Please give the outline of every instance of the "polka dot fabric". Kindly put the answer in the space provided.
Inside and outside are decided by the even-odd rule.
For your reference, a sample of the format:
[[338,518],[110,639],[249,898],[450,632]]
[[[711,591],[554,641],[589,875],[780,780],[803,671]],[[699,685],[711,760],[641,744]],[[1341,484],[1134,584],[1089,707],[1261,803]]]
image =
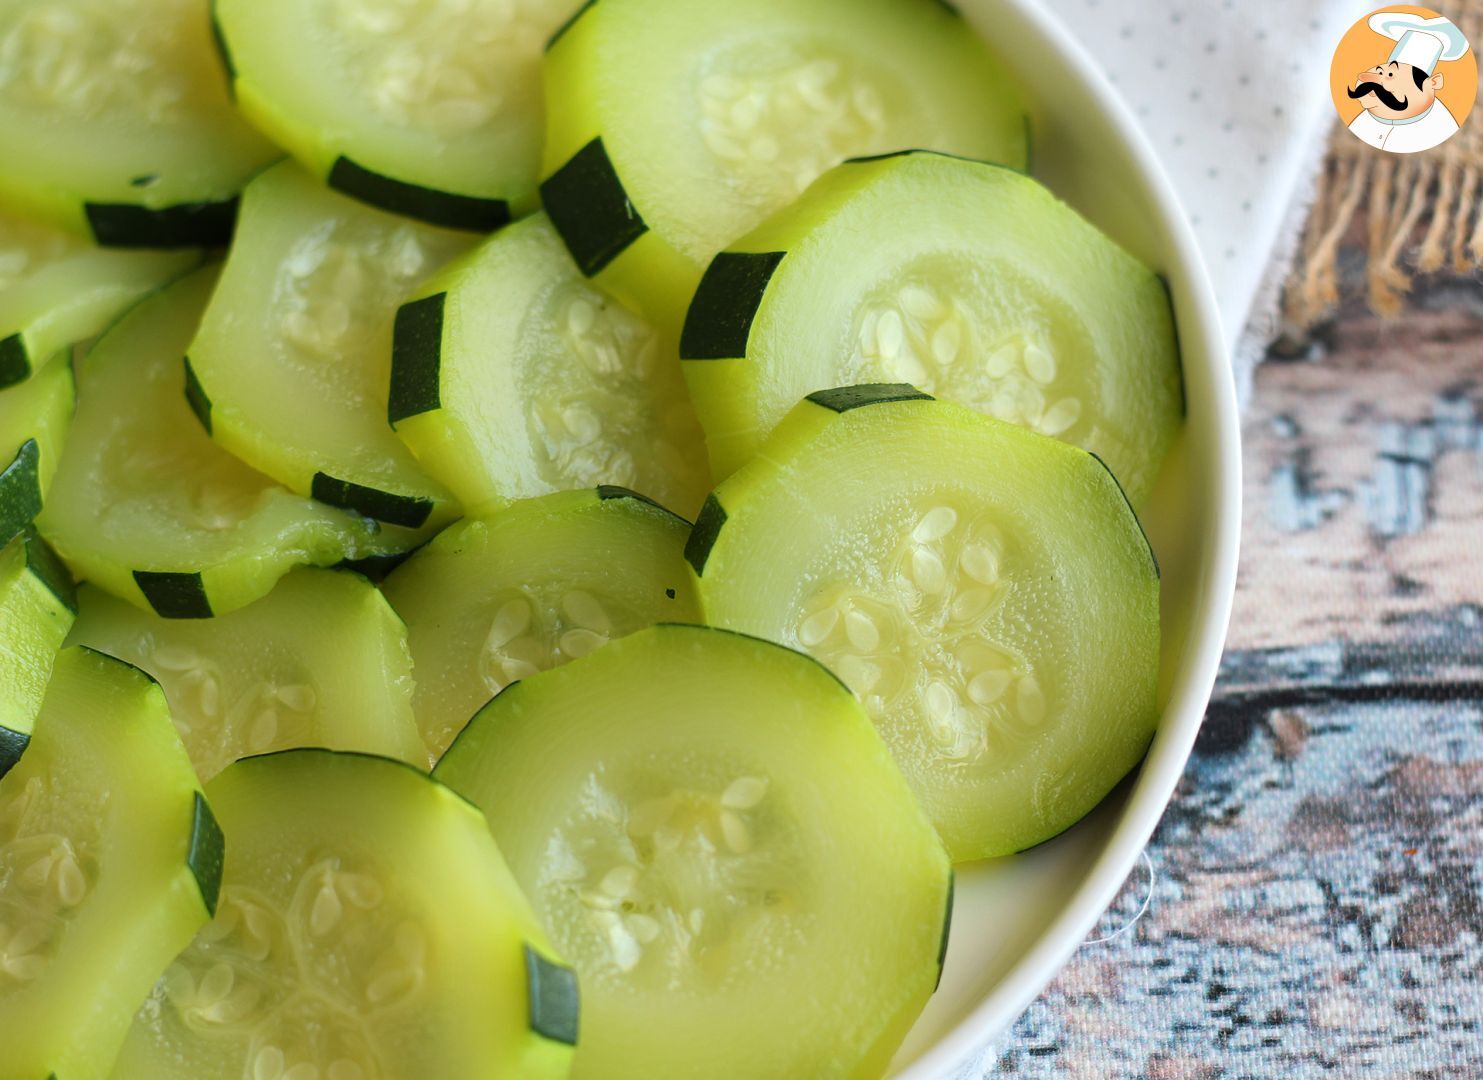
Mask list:
[[1276,332],[1276,299],[1293,252],[1333,114],[1327,76],[1333,49],[1352,22],[1379,6],[1378,0],[1210,0],[1194,3],[1151,3],[1146,0],[1041,0],[1082,40],[1137,118],[1176,187],[1207,262],[1238,367],[1238,384],[1246,389],[1250,361]]

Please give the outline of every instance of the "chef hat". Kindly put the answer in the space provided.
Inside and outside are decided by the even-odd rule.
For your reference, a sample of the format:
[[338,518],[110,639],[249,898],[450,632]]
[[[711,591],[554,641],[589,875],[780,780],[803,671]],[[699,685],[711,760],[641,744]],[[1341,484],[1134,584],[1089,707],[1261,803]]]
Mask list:
[[1459,59],[1469,51],[1469,44],[1459,29],[1445,17],[1426,18],[1412,14],[1382,11],[1369,18],[1369,28],[1398,42],[1387,61],[1408,64],[1432,75],[1438,62]]

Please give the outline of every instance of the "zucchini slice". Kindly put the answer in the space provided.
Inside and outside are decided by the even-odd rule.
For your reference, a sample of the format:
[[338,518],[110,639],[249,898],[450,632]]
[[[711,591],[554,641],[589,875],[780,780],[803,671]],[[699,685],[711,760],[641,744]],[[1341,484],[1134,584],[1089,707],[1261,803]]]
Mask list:
[[303,567],[289,572],[266,597],[236,611],[210,620],[168,620],[140,610],[88,585],[80,591],[80,615],[69,639],[132,663],[159,680],[166,693],[178,731],[200,778],[206,782],[239,757],[308,745],[376,753],[425,766],[427,759],[412,713],[412,668],[404,626],[374,585],[354,573]]
[[578,1026],[576,983],[570,971],[558,964],[476,809],[424,773],[386,758],[302,748],[234,763],[207,787],[231,848],[216,918],[170,966],[140,1010],[112,1075],[113,1080],[198,1080],[203,1077],[292,1078],[565,1078]]
[[879,1076],[935,986],[951,896],[949,859],[858,703],[825,669],[798,653],[755,639],[703,627],[668,625],[646,629],[571,665],[512,686],[477,714],[434,773],[483,807],[496,840],[556,945],[577,969],[583,988],[583,1032],[572,1075],[617,1080],[659,1077],[830,1078]]
[[0,649],[0,777],[4,776],[24,751],[52,671],[54,660],[75,620],[76,602],[72,580],[58,558],[31,528],[0,549]]
[[711,484],[703,440],[679,372],[675,342],[585,282],[543,214],[509,227],[423,284],[396,315],[389,419],[421,463],[471,509],[558,491],[612,483],[637,490],[688,515],[696,513]]
[[97,248],[57,230],[0,212],[0,390],[20,382],[61,350],[98,334],[143,296],[199,264],[201,258],[198,252],[121,251]]
[[479,707],[511,682],[592,652],[609,640],[662,620],[698,620],[698,604],[682,556],[690,524],[632,491],[608,487],[555,494],[517,503],[485,519],[470,518],[451,526],[384,580],[383,591],[407,625],[415,675],[414,710],[430,754],[436,759]]
[[280,576],[299,563],[328,564],[362,553],[375,542],[375,524],[290,493],[211,443],[187,404],[188,374],[182,358],[217,278],[214,266],[190,275],[137,306],[99,341],[80,366],[81,404],[39,528],[77,574],[120,597],[168,618],[196,618],[225,613],[265,595]]
[[903,382],[1093,451],[1107,461],[1137,506],[1149,492],[1181,420],[1181,363],[1167,294],[1160,279],[1034,180],[1013,171],[933,153],[912,153],[845,164],[817,182],[802,198],[715,258],[694,297],[681,341],[683,368],[707,434],[717,477],[727,476],[752,456],[775,425],[804,395],[822,388],[877,382]]
[[214,16],[242,114],[332,187],[379,207],[447,227],[489,232],[509,222],[512,208],[524,213],[535,205],[544,116],[539,66],[544,42],[577,6],[576,0],[476,0],[455,3],[411,4],[397,0],[214,0]]
[[176,248],[223,244],[230,238],[237,194],[249,178],[281,154],[235,113],[213,54],[207,0],[12,0],[0,7],[0,144],[16,149],[0,172],[0,203],[108,246]]
[[790,413],[755,459],[722,484],[707,502],[687,547],[708,621],[806,650],[832,669],[859,695],[956,862],[1014,853],[1057,834],[1084,816],[1141,760],[1155,730],[1160,628],[1158,565],[1130,507],[1106,466],[1089,453],[900,385],[817,392]]
[[0,1040],[0,1075],[18,1078],[105,1077],[154,981],[215,910],[223,860],[223,839],[170,721],[164,695],[146,676],[123,663],[79,647],[60,653],[28,750],[0,783],[0,1015],[4,1015],[5,1037]]
[[660,325],[676,333],[702,271],[716,252],[795,199],[816,177],[847,158],[924,146],[1023,167],[1027,153],[1026,123],[1013,86],[961,16],[935,0],[752,0],[699,4],[691,0],[602,0],[589,4],[549,47],[545,71],[549,112],[542,193],[544,206],[583,272]]
[[198,417],[216,440],[238,457],[301,494],[425,536],[456,516],[456,506],[446,488],[425,476],[386,421],[393,316],[398,303],[415,285],[474,242],[470,235],[433,229],[367,207],[323,188],[293,162],[286,162],[259,176],[245,191],[238,233],[216,292],[189,351]]
[[76,395],[72,369],[65,356],[54,358],[23,382],[0,390],[0,545],[6,544],[31,523],[42,510],[61,459],[64,442],[72,422]]

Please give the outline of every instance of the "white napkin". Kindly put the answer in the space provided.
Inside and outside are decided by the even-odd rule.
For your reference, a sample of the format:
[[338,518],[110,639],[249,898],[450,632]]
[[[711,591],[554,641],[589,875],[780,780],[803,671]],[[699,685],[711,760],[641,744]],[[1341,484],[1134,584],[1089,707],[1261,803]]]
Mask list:
[[1237,386],[1245,402],[1252,368],[1278,330],[1277,309],[1282,285],[1301,233],[1329,126],[1335,118],[1327,84],[1333,50],[1348,27],[1378,5],[1376,0],[1061,0],[1040,0],[1066,23],[1092,53],[1135,114],[1178,191],[1209,268],[1236,365]]

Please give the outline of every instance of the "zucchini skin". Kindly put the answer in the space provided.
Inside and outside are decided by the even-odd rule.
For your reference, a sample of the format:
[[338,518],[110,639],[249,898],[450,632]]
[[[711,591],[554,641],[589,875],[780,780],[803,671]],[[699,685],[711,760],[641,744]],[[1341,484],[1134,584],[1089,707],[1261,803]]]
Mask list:
[[29,525],[41,511],[43,503],[39,471],[40,454],[36,439],[30,438],[21,444],[10,463],[0,473],[0,545],[7,543]]
[[120,248],[164,248],[217,247],[229,244],[234,232],[239,199],[235,196],[226,200],[183,203],[157,208],[125,203],[103,204],[88,202],[83,204],[83,212],[93,239],[101,246]]
[[398,309],[394,322],[390,392],[388,402],[388,422],[394,426],[403,420],[439,409],[441,405],[441,377],[442,345],[447,291],[407,302]]
[[593,139],[542,183],[540,191],[545,209],[583,274],[591,278],[600,273],[649,231],[649,227],[629,197],[600,137]]
[[22,381],[30,375],[32,368],[30,356],[23,337],[19,331],[0,339],[0,390]]
[[442,227],[483,233],[497,230],[513,220],[508,200],[476,197],[438,190],[385,176],[357,163],[342,155],[335,160],[326,177],[326,183],[332,188],[376,207]]
[[681,357],[688,360],[744,358],[752,324],[770,281],[787,252],[772,252],[724,252],[716,256],[703,275],[687,314],[680,344]]
[[200,572],[182,572],[134,570],[131,575],[152,609],[163,618],[205,619],[213,617],[213,611]]

